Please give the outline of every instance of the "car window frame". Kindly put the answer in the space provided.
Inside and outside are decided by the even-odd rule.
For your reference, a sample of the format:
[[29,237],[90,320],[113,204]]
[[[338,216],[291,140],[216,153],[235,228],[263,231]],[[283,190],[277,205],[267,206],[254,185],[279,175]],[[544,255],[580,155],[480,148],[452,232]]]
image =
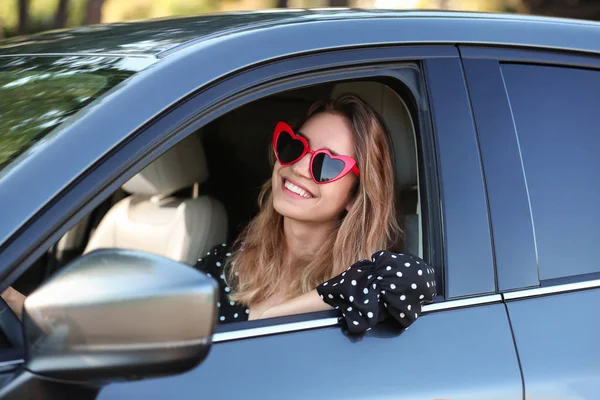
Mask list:
[[[23,252],[29,249],[26,258],[18,260],[20,265],[13,265],[12,276],[24,265],[35,260],[45,248],[55,242],[80,219],[140,170],[173,145],[206,124],[239,106],[268,95],[298,87],[301,79],[305,85],[331,81],[331,80],[385,77],[394,79],[394,64],[402,68],[407,62],[423,62],[427,68],[434,68],[434,60],[451,60],[457,64],[459,59],[456,48],[450,45],[392,46],[337,50],[324,53],[298,56],[265,64],[250,70],[244,70],[195,93],[176,107],[159,116],[150,124],[139,130],[126,142],[90,168],[72,185],[44,210],[26,229],[35,231],[38,227],[46,227],[46,236],[39,234],[34,238],[21,235],[8,248],[14,252]],[[433,264],[442,266],[446,282],[448,278],[441,226],[430,227],[431,220],[438,224],[443,224],[441,201],[435,194],[439,184],[435,138],[431,135],[427,141],[420,141],[430,148],[420,155],[422,165],[430,169],[422,175],[422,182],[433,192],[426,195],[434,200],[426,201],[423,213],[429,213],[424,231],[434,235],[434,240],[429,240],[425,255]],[[339,320],[328,312],[307,314],[277,321],[268,321],[269,330],[250,334],[267,334],[277,331],[299,330],[337,324]],[[429,312],[499,301],[491,290],[473,293],[478,299],[460,299],[428,306]],[[430,110],[426,105],[425,110],[427,115],[417,134],[422,135],[430,130],[432,125]],[[443,79],[443,68],[437,68],[439,79]],[[249,337],[247,329],[240,329],[246,332],[245,337]]]
[[[467,79],[471,93],[478,87],[485,89],[486,101],[494,102],[496,115],[492,122],[492,116],[478,111],[474,103],[474,114],[479,130],[478,135],[482,136],[482,128],[488,129],[489,133],[503,131],[516,137],[516,129],[512,117],[512,110],[508,93],[504,84],[501,68],[503,64],[520,64],[585,69],[591,69],[600,72],[600,57],[596,54],[555,49],[533,49],[509,47],[495,47],[460,45],[459,49],[465,66]],[[496,268],[499,281],[499,290],[506,301],[595,288],[600,287],[600,273],[593,273],[548,280],[539,280],[537,252],[535,241],[527,248],[515,252],[515,246],[510,245],[510,240],[503,243],[498,238],[507,238],[515,231],[526,231],[535,239],[535,232],[532,224],[531,207],[528,198],[526,205],[529,219],[513,218],[509,224],[493,226],[495,252],[497,259],[504,256],[506,260],[528,260],[523,263],[515,262],[497,262]],[[495,157],[485,156],[486,179],[490,185],[498,180],[489,174],[498,173],[499,168],[498,159],[511,160],[510,172],[513,184],[523,185],[525,173],[522,164],[515,165],[516,160],[522,163],[518,147],[505,143],[495,143],[494,149]],[[491,208],[490,213],[492,220],[500,218],[502,214],[506,215],[509,204],[503,204],[490,193]],[[490,130],[493,121],[496,125],[494,131]],[[504,180],[507,174],[504,164]]]
[[[128,135],[121,143],[80,173],[76,180],[65,187],[58,193],[32,218],[0,246],[0,255],[6,261],[0,268],[0,280],[12,282],[24,271],[22,265],[28,264],[41,255],[40,247],[48,247],[64,233],[63,225],[69,221],[74,210],[79,213],[78,219],[98,205],[93,200],[96,195],[95,184],[108,185],[107,181],[117,179],[118,174],[132,167],[149,164],[148,159],[153,158],[165,148],[169,147],[189,133],[173,133],[178,129],[194,129],[212,119],[217,118],[217,114],[212,114],[216,108],[223,107],[223,113],[242,103],[237,96],[239,91],[245,90],[273,79],[305,72],[311,68],[302,64],[315,57],[326,57],[320,61],[320,69],[346,65],[354,60],[353,52],[358,49],[335,49],[329,52],[296,56],[272,62],[258,68],[254,65],[240,69],[233,75],[228,75],[206,85],[191,90],[187,97],[172,107],[158,114]],[[360,49],[362,62],[387,62],[407,59],[406,54],[412,54],[411,59],[419,59],[435,53],[446,58],[453,49],[446,46],[403,46],[401,47],[373,47]],[[69,199],[69,210],[62,210],[58,203],[60,199],[65,205],[65,199],[77,185],[87,185],[87,192],[85,200]],[[117,173],[112,169],[106,169],[99,177],[95,170],[106,166],[106,161],[122,154],[129,151]],[[197,96],[203,96],[204,100],[194,118],[190,117],[189,102]],[[156,125],[174,137],[165,137],[146,133]],[[24,235],[25,231],[35,231],[34,226],[45,234],[39,235]],[[175,127],[164,121],[167,115],[173,115]],[[91,186],[87,177],[91,172],[97,175]],[[249,80],[240,82],[240,74],[248,73]],[[280,62],[298,62],[304,60],[296,65],[288,64],[284,65]],[[110,189],[115,189],[120,185],[113,181]],[[138,146],[139,150],[127,150],[132,146]],[[270,67],[267,73],[262,67]],[[105,99],[104,103],[109,103],[112,99]],[[48,211],[57,206],[53,212]]]
[[[346,65],[357,58],[361,63],[398,61],[421,58],[442,53],[443,58],[448,56],[448,46],[441,50],[441,46],[409,47],[385,47],[333,51],[328,53],[295,57],[251,70],[243,69],[233,77],[226,77],[204,88],[199,88],[178,105],[159,115],[129,136],[127,141],[114,149],[83,172],[75,182],[56,195],[24,228],[23,232],[18,233],[3,245],[2,257],[5,261],[2,273],[4,280],[12,281],[23,272],[23,265],[30,263],[39,257],[45,248],[49,247],[74,225],[73,219],[79,219],[94,209],[100,203],[96,199],[98,195],[105,197],[134,175],[133,170],[140,170],[168,148],[203,125],[245,102],[260,97],[256,91],[252,92],[251,87],[283,77],[305,72],[312,68],[307,63],[311,58],[318,57],[320,68],[329,68]],[[238,94],[243,90],[250,90],[245,101]],[[200,97],[204,101],[199,108],[192,102]],[[358,57],[352,54],[357,51],[361,52]],[[96,179],[88,179],[93,174]],[[286,90],[283,85],[280,90]]]

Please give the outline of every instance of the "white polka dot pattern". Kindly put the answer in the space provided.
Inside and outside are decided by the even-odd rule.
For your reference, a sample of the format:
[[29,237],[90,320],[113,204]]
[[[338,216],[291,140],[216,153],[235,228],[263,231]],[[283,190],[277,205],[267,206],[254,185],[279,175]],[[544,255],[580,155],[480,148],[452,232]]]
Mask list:
[[206,256],[197,261],[195,268],[206,274],[216,280],[219,286],[219,298],[217,304],[219,315],[219,323],[238,322],[248,320],[249,310],[247,307],[238,304],[233,301],[229,300],[229,296],[231,289],[227,282],[227,271],[226,273],[227,262],[232,255],[231,250],[226,244],[219,244],[211,249]]
[[341,276],[337,276],[318,286],[317,291],[326,303],[335,308],[344,310],[344,320],[349,332],[356,333],[364,332],[386,317],[391,316],[405,329],[417,319],[424,303],[432,301],[436,295],[434,269],[427,266],[424,261],[414,255],[393,253],[388,251],[378,251],[372,255],[371,260],[361,260],[350,267],[346,272],[346,284],[342,283]]

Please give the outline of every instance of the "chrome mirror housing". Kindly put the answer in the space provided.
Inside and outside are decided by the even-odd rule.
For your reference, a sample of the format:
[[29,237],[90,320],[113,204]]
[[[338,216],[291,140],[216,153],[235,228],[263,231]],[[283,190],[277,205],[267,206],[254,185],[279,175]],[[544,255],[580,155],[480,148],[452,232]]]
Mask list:
[[216,282],[191,267],[160,256],[137,251],[111,249],[94,251],[77,259],[31,294],[25,301],[23,323],[28,352],[27,370],[53,378],[74,381],[109,381],[179,373],[191,369],[202,361],[208,352],[216,325],[217,311],[216,304],[218,295]]

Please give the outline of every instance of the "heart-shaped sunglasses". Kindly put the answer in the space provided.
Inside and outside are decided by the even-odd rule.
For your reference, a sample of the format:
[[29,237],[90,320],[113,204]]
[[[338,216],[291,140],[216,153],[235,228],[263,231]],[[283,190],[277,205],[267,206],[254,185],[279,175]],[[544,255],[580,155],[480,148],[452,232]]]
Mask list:
[[333,155],[328,149],[322,149],[314,150],[309,147],[307,140],[303,137],[294,133],[291,127],[284,122],[278,122],[275,128],[273,138],[273,148],[278,161],[283,166],[293,164],[303,158],[307,153],[311,153],[310,166],[310,172],[313,179],[317,184],[329,183],[337,180],[352,172],[358,177],[360,176],[358,167],[354,158],[348,156],[338,155]]

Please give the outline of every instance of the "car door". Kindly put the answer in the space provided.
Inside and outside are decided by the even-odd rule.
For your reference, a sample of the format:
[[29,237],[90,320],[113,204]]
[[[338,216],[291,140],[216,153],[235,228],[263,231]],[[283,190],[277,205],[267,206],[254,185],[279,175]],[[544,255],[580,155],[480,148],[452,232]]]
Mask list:
[[[245,82],[259,82],[261,76],[273,76],[275,71],[303,71],[303,75],[278,86],[276,81],[271,81],[270,91],[320,82],[373,77],[392,79],[405,62],[415,65],[421,73],[425,98],[420,98],[421,155],[428,163],[422,180],[431,195],[425,224],[428,232],[427,258],[436,262],[445,283],[444,293],[411,328],[402,333],[384,324],[361,336],[347,336],[338,324],[335,311],[282,318],[271,321],[257,321],[221,326],[214,338],[211,353],[199,367],[182,375],[136,382],[111,384],[100,391],[98,399],[177,396],[181,398],[203,396],[209,398],[465,398],[521,398],[522,388],[520,372],[506,310],[496,289],[485,191],[477,142],[461,65],[456,49],[449,47],[389,48],[324,53],[318,56],[301,57],[268,65],[235,77]],[[200,95],[192,102],[205,103],[214,100]],[[380,59],[398,63],[397,67],[382,66]],[[327,74],[310,72],[322,70],[325,65]],[[358,72],[352,65],[363,65]]]
[[597,153],[600,142],[598,133],[600,101],[600,58],[591,55],[554,52],[462,47],[465,69],[484,160],[498,270],[498,284],[507,305],[523,373],[526,398],[593,399],[600,393],[600,351],[597,344],[597,306],[600,302],[600,267],[595,250],[600,237],[600,213],[596,201],[600,188],[598,177],[600,163]]
[[[52,178],[44,190],[52,185],[68,188],[45,206],[40,214],[18,230],[19,235],[4,246],[2,255],[7,262],[2,271],[5,280],[25,269],[28,262],[74,224],[76,220],[144,166],[179,140],[210,121],[242,104],[275,92],[317,83],[363,78],[402,80],[400,70],[408,64],[417,71],[420,87],[414,87],[420,138],[421,175],[424,187],[423,215],[425,231],[425,257],[439,271],[443,292],[413,327],[402,333],[392,326],[382,325],[360,337],[345,335],[338,324],[336,313],[311,314],[220,328],[214,337],[212,351],[204,363],[185,374],[149,380],[111,384],[101,390],[97,398],[147,397],[151,398],[186,397],[230,398],[235,396],[255,398],[326,398],[371,397],[442,398],[521,398],[522,382],[506,309],[497,292],[485,189],[480,156],[461,63],[456,48],[451,46],[379,47],[337,50],[292,57],[267,63],[262,59],[199,92],[193,92],[207,83],[185,89],[191,94],[163,113],[160,101],[168,101],[176,90],[184,91],[182,82],[165,89],[165,97],[153,100],[137,115],[124,115],[120,126],[103,137]],[[169,69],[168,62],[137,78],[127,94],[113,96],[77,121],[61,139],[84,140],[96,127],[83,122],[108,121],[116,109],[145,93],[143,87]],[[170,77],[181,70],[185,57],[175,58]],[[202,49],[205,58],[212,59],[223,49]],[[149,124],[141,124],[151,111],[155,119]],[[129,129],[131,137],[118,136]],[[30,166],[43,159],[40,154]],[[194,62],[191,49],[186,55]],[[87,166],[84,173],[75,169]]]

